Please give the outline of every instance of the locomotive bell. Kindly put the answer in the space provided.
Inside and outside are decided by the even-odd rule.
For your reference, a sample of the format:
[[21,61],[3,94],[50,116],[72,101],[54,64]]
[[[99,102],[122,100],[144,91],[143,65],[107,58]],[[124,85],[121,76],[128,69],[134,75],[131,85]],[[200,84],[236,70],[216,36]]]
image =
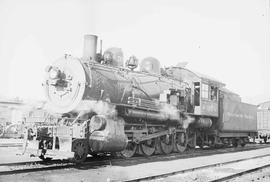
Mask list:
[[97,38],[99,38],[95,35],[84,35],[84,40],[83,57],[83,61],[88,62],[88,61],[92,62],[96,61],[96,56],[97,42]]
[[133,70],[138,67],[138,59],[134,56],[132,56],[127,60],[126,65],[129,69]]

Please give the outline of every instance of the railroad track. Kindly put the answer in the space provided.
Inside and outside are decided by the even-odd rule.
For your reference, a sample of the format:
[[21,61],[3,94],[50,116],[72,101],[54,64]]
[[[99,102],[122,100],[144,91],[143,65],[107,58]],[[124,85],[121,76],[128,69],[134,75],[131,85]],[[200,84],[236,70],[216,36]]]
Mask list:
[[0,147],[21,147],[24,145],[21,143],[0,143]]
[[[136,178],[125,180],[120,180],[123,182],[127,182],[148,181],[158,181],[156,180],[163,181],[170,181],[169,177],[178,175],[183,174],[199,171],[210,169],[210,170],[214,171],[216,171],[211,169],[214,168],[222,168],[227,169],[227,166],[231,164],[236,164],[242,162],[244,162],[257,159],[262,159],[266,158],[270,161],[270,154],[266,154],[264,155],[256,156],[247,158],[234,160],[212,164],[187,169],[183,170],[175,171],[172,172],[155,175]],[[219,177],[212,177],[216,179],[212,179],[210,178],[206,180],[204,181],[212,182],[225,182],[223,181],[229,182],[229,180],[234,180],[244,175],[249,174],[253,172],[257,172],[265,168],[269,168],[270,167],[270,163],[268,162],[269,163],[265,162],[267,163],[260,166],[257,166],[246,169],[241,170],[241,171],[229,174]],[[201,174],[196,174],[196,179],[190,180],[188,181],[203,181],[205,180],[198,179],[200,175]],[[181,181],[183,180],[176,177],[175,177],[176,180],[171,180],[174,181],[178,180]],[[204,172],[207,173],[209,172]]]
[[22,147],[23,145],[23,140],[21,139],[10,139],[0,138],[0,147]]
[[222,182],[235,179],[235,178],[240,177],[244,175],[259,171],[259,170],[263,170],[262,169],[270,167],[270,164],[267,164],[265,165],[251,169],[242,171],[243,172],[240,172],[227,176],[217,179],[210,181],[211,182]]
[[178,154],[174,153],[166,156],[160,155],[156,155],[148,157],[137,156],[129,159],[124,159],[117,157],[106,156],[102,156],[97,158],[88,158],[86,162],[78,165],[71,163],[67,160],[54,160],[47,162],[40,161],[24,162],[0,164],[0,176],[5,175],[34,172],[43,171],[62,169],[69,168],[91,168],[110,165],[124,164],[131,165],[142,163],[161,161],[166,161],[184,158],[190,158],[194,157],[211,155],[227,153],[245,151],[264,148],[269,147],[269,145],[250,145],[243,148],[242,147],[236,148],[227,148],[211,150],[203,149],[197,149],[192,152],[188,151],[182,154]]

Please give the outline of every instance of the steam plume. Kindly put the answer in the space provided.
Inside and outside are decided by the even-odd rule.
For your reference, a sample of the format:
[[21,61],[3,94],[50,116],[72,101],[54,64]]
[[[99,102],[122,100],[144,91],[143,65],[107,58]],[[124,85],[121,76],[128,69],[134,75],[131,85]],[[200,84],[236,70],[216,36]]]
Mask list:
[[[167,104],[162,104],[162,106],[160,110],[160,112],[164,114],[168,119],[175,120],[180,120],[178,121],[182,120],[180,118],[180,113],[178,109],[174,106],[166,103]],[[182,127],[185,129],[187,129],[191,123],[192,123],[196,120],[194,118],[186,114],[184,114],[185,119],[183,120]]]
[[180,114],[176,107],[172,105],[165,103],[161,105],[161,107],[160,112],[165,115],[168,119],[176,120],[180,120]]
[[191,123],[195,122],[195,118],[192,117],[188,115],[184,116],[187,118],[183,120],[183,128],[186,129],[188,128]]
[[78,112],[82,115],[90,112],[94,112],[100,115],[112,116],[116,116],[117,113],[114,106],[106,102],[102,101],[83,101],[80,105],[76,110]]

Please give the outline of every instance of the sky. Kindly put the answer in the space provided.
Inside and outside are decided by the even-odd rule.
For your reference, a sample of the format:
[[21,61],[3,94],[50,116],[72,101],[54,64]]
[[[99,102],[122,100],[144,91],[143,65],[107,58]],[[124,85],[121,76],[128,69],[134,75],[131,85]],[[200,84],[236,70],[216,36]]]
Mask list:
[[164,67],[172,66],[184,61],[188,62],[187,68],[211,76],[225,83],[227,88],[239,94],[245,102],[256,104],[270,100],[270,39],[270,7],[269,0],[139,0],[48,0],[44,1],[38,0],[0,0],[0,96],[11,97],[17,97],[29,99],[45,99],[42,86],[46,66],[53,63],[53,61],[67,53],[78,57],[82,56],[83,34],[97,34],[103,41],[103,50],[110,47],[120,47],[124,51],[125,61],[130,55],[134,55],[140,59],[150,56],[157,58]]

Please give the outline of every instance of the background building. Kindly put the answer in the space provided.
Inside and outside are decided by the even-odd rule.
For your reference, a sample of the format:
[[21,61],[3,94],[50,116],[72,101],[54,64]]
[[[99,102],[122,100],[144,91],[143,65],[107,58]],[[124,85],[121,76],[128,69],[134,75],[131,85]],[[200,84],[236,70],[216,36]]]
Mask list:
[[40,116],[38,115],[44,114],[45,111],[41,109],[43,108],[45,102],[43,101],[24,101],[16,98],[14,99],[1,98],[0,101],[0,137],[9,138],[14,138],[21,137],[23,124],[25,123],[27,118],[31,115],[32,120],[36,120],[38,118],[33,117],[32,114]]
[[0,102],[0,136],[3,136],[4,132],[7,128],[7,127],[15,124],[17,125],[22,123],[22,115],[23,113],[21,108],[22,108],[24,104],[22,100],[16,99],[11,99],[13,100],[7,99],[1,99]]

